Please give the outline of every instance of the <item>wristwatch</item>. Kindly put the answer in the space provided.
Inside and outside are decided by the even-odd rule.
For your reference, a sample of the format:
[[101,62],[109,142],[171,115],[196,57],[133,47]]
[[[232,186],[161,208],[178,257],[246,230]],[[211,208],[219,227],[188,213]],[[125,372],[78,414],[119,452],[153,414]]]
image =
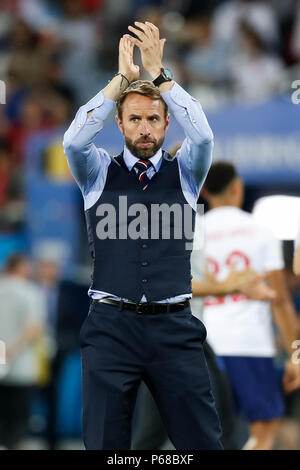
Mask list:
[[161,73],[156,79],[152,81],[153,84],[158,87],[160,85],[165,82],[171,81],[173,79],[173,75],[171,71],[170,70],[165,68],[161,68]]

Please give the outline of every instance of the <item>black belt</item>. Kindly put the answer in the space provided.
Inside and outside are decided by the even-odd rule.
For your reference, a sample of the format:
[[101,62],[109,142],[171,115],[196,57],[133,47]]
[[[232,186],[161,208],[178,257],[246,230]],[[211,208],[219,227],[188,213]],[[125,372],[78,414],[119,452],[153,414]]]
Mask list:
[[138,314],[151,314],[162,313],[177,312],[182,310],[191,305],[189,299],[181,302],[167,303],[140,302],[137,303],[126,301],[119,300],[108,297],[101,299],[97,300],[93,300],[94,303],[103,303],[117,307],[121,310],[129,310],[133,311]]

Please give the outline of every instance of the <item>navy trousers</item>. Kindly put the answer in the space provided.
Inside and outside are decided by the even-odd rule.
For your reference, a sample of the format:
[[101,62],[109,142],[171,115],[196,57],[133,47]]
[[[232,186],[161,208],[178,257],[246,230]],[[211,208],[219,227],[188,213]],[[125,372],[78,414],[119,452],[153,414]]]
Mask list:
[[148,315],[140,315],[127,310],[121,310],[109,305],[98,303],[91,303],[89,313],[82,326],[80,335],[82,362],[83,402],[83,438],[86,449],[111,450],[127,450],[131,448],[131,421],[134,409],[138,387],[141,381],[146,383],[156,402],[170,439],[177,450],[213,450],[222,449],[220,442],[221,432],[203,350],[203,343],[206,337],[206,329],[202,322],[192,315],[189,307],[180,312]]

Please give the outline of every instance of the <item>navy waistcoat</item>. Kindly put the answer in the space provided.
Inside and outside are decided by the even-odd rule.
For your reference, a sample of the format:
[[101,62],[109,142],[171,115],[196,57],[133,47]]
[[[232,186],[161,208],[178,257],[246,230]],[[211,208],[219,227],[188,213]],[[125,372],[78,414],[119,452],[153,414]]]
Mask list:
[[[188,204],[181,189],[179,170],[177,159],[173,159],[165,151],[159,171],[152,178],[145,193],[143,192],[134,169],[129,171],[124,161],[122,154],[114,158],[109,166],[104,190],[95,204],[85,212],[86,216],[90,251],[93,259],[92,289],[107,292],[137,302],[145,295],[148,301],[156,301],[191,292],[191,276],[190,259],[195,220],[195,212]],[[160,213],[158,207],[165,208]],[[174,210],[168,210],[172,205]]]

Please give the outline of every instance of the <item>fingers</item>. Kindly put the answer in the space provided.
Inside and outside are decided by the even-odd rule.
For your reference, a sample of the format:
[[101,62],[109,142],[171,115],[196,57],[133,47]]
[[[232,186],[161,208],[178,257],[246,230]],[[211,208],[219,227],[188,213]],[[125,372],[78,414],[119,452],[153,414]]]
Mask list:
[[133,56],[133,54],[134,44],[129,35],[123,35],[121,39],[120,38],[119,49],[119,53],[124,53],[128,55],[128,56],[132,58]]
[[141,45],[141,41],[128,34],[125,35],[128,40],[133,44],[133,46],[135,45],[139,47]]
[[150,39],[152,37],[152,33],[151,28],[147,25],[143,23],[136,21],[133,23],[138,26],[138,28],[142,29],[146,36]]
[[120,40],[119,45],[119,53],[130,53],[131,49],[134,45],[131,42],[126,35],[123,35]]
[[161,57],[163,57],[163,53],[166,40],[167,39],[160,39],[160,43]]
[[144,32],[139,29],[135,28],[132,26],[128,26],[128,29],[136,35],[141,42],[147,37]]
[[146,21],[145,23],[144,23],[136,21],[133,23],[139,27],[149,39],[153,37],[157,39],[159,39],[159,29],[152,23]]
[[119,72],[123,73],[129,81],[134,81],[138,79],[140,74],[138,66],[133,63],[133,56],[134,44],[129,35],[125,35],[121,37],[119,44]]
[[145,24],[149,27],[152,32],[153,36],[158,39],[159,37],[159,29],[152,23],[146,21]]
[[128,51],[130,57],[133,61],[133,56],[134,44],[130,39],[126,38]]
[[123,51],[124,47],[124,36],[122,37],[121,38],[119,42],[119,53],[121,53]]
[[[145,38],[150,39],[154,38],[159,40],[159,30],[156,26],[149,22],[142,23],[142,22],[135,21],[134,24],[139,27],[137,28],[132,27],[134,26],[128,26],[128,29],[132,32],[138,37],[140,41],[147,39]],[[161,44],[162,51],[166,40],[164,39],[162,43]]]
[[127,53],[131,56],[132,56],[134,45],[125,35],[124,38],[124,46]]

